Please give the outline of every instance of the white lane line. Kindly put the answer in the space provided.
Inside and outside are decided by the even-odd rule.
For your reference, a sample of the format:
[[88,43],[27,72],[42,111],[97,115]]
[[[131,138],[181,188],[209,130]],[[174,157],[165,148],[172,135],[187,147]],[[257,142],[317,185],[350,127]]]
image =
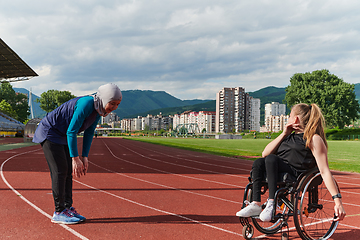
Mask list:
[[[248,177],[236,175],[234,174],[230,174],[213,171],[203,169],[199,168],[192,167],[180,164],[172,163],[173,162],[168,162],[160,160],[146,156],[135,151],[131,149],[126,147],[119,144],[116,145],[122,146],[122,147],[127,149],[132,152],[144,158],[151,159],[149,160],[156,161],[162,163],[176,166],[186,168],[203,172],[206,172],[219,175],[224,175],[234,177],[242,178],[246,178]],[[249,169],[248,172],[250,173]]]
[[[213,166],[217,167],[230,169],[234,170],[243,171],[250,173],[250,169],[244,169],[233,167],[221,165],[210,163],[194,160],[193,160],[186,158],[178,156],[171,155],[153,150],[152,149],[148,149],[140,146],[137,148],[141,148],[145,150],[154,152],[171,158],[174,158],[187,161],[201,164],[206,165]],[[232,175],[233,176],[241,177],[246,178],[248,178],[244,176]],[[119,145],[130,150],[130,149],[122,145],[118,144]],[[249,166],[248,164],[247,166]]]
[[106,143],[104,141],[104,144],[112,155],[114,157],[124,162],[125,162],[138,166],[152,170],[159,172],[160,172],[173,175],[176,176],[192,179],[202,181],[224,185],[239,188],[245,188],[245,187],[237,185],[224,183],[222,182],[215,181],[198,178],[184,175],[180,174],[177,174],[170,172],[165,171],[150,167],[140,164],[129,161],[126,160],[116,156],[110,149]]
[[133,179],[139,181],[162,187],[165,188],[172,189],[174,190],[188,193],[201,196],[223,201],[238,204],[242,204],[242,202],[238,202],[230,200],[212,196],[195,192],[193,191],[186,190],[179,188],[177,188],[161,184],[149,181],[135,177],[130,176],[122,173],[116,172],[100,166],[90,161],[88,162],[98,167],[111,173],[112,173],[125,177]]
[[[207,154],[206,159],[209,159],[218,162],[225,163],[229,163],[237,165],[244,165],[251,168],[253,161],[249,160],[245,160],[248,162],[244,162],[244,159],[240,159],[243,161],[239,161],[239,159],[224,156]],[[194,160],[190,160],[182,157],[190,157],[201,158],[205,158],[205,156],[203,155],[194,155],[196,152],[192,155],[188,154],[189,153],[183,154],[177,154],[169,155],[165,153],[154,150],[141,146],[136,145],[135,147],[137,148],[141,148],[148,151],[151,151],[162,154],[162,155],[166,155],[170,157],[176,157],[190,161],[194,161],[197,162]],[[211,164],[210,164],[203,162],[198,162],[200,163],[217,166],[224,167],[223,165]],[[229,168],[243,170],[245,169],[242,169],[231,167],[226,167]],[[226,158],[221,160],[219,158]],[[173,148],[177,150],[179,149]],[[132,146],[134,146],[133,143]]]
[[[34,150],[22,153],[17,154],[10,157],[3,162],[0,168],[0,172],[2,179],[7,186],[18,196],[25,202],[46,217],[50,219],[52,219],[52,216],[47,213],[31,202],[23,196],[9,184],[5,177],[3,173],[3,168],[6,162],[18,156],[30,153],[41,150],[42,149],[36,149],[38,150]],[[62,227],[74,235],[84,240],[90,240],[76,231],[72,229],[66,225],[62,224],[58,224]]]
[[[145,158],[147,158],[151,160],[169,164],[172,165],[181,166],[187,168],[215,173],[216,174],[221,174],[231,176],[244,178],[248,178],[249,177],[235,175],[233,174],[229,174],[217,172],[210,171],[202,169],[194,168],[183,165],[173,163],[160,160],[149,157],[148,157],[137,152],[136,151],[122,145],[118,143],[116,143],[116,144],[125,148],[132,152]],[[142,147],[138,147],[140,148],[170,157],[187,161],[203,164],[207,165],[211,165],[215,166],[241,170],[241,169],[231,167],[227,167],[219,165],[201,162],[184,158],[180,157],[177,157],[173,156],[153,150]],[[356,184],[347,182],[338,182],[340,181],[337,182],[346,185],[350,185],[359,186],[360,184]],[[360,194],[360,193],[355,192],[343,191],[341,191],[345,193],[356,194]],[[349,203],[348,205],[359,206],[359,205]],[[250,172],[251,171],[247,170],[245,171],[249,171]]]
[[109,192],[107,191],[102,190],[89,185],[81,182],[77,180],[73,180],[76,182],[82,185],[87,187],[98,191],[114,197],[131,203],[136,205],[150,209],[161,213],[178,217],[183,219],[189,221],[208,227],[238,236],[242,236],[241,234],[224,229],[214,226],[195,220],[187,217],[170,212],[155,208],[138,202],[125,198]]

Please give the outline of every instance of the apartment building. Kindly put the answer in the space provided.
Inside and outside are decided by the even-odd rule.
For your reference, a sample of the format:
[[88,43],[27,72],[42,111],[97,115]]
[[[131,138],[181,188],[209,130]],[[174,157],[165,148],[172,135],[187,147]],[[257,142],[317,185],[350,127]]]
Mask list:
[[275,116],[286,115],[286,106],[285,104],[281,104],[277,102],[271,102],[273,103],[269,103],[265,104],[265,117],[268,116],[272,115]]
[[110,125],[112,122],[116,122],[119,121],[119,118],[115,112],[111,112],[105,117],[101,117],[101,121],[100,119],[101,124],[105,124],[105,123]]
[[269,132],[276,132],[283,131],[285,127],[285,126],[288,122],[289,117],[288,115],[284,115],[276,116],[271,115],[266,117],[265,122],[266,129],[265,130]]
[[191,111],[186,111],[181,114],[175,114],[173,118],[173,129],[177,129],[180,126],[184,126],[186,129],[187,127],[190,132],[198,133],[202,133],[204,131],[207,133],[214,133],[215,131],[215,117],[216,113],[215,112],[207,111],[201,111],[197,112]]
[[138,116],[137,118],[126,119],[122,119],[120,122],[121,124],[121,128],[126,131],[131,131],[152,130],[158,130],[162,129],[166,130],[170,129],[170,128],[173,123],[172,118],[171,116],[162,116],[160,112],[160,114],[156,116],[153,116],[149,114],[145,117]]
[[259,133],[260,129],[260,103],[261,105],[260,99],[250,97],[251,106],[250,121],[250,130],[258,131]]
[[[260,99],[255,99],[250,96],[246,93],[244,88],[240,87],[236,87],[234,88],[224,88],[216,94],[216,115],[215,132],[220,133],[224,133],[241,132],[245,130],[260,130],[260,126],[256,125],[260,125]],[[259,124],[254,122],[258,120]]]
[[120,122],[120,128],[125,131],[131,131],[131,125],[132,119],[122,119]]
[[215,131],[215,124],[216,112],[210,111],[200,111],[198,115],[197,123],[201,132],[205,131],[207,133],[214,133]]
[[[277,132],[283,130],[283,127],[286,125],[287,121],[286,110],[286,106],[285,104],[281,104],[277,102],[273,102],[271,103],[265,104],[265,127],[266,131],[273,132]],[[282,126],[279,125],[281,122]],[[285,124],[284,126],[284,122],[286,122]]]

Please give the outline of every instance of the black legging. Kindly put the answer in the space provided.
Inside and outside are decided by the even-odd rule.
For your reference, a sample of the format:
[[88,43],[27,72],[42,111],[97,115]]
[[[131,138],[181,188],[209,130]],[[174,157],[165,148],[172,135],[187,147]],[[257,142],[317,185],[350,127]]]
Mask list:
[[41,145],[43,149],[50,171],[51,178],[52,182],[52,190],[56,212],[61,212],[66,208],[70,208],[73,202],[72,197],[72,158],[70,157],[69,150],[67,145],[62,145],[51,142],[49,140],[45,140]]
[[261,182],[265,180],[264,177],[267,177],[269,193],[269,199],[274,199],[275,193],[277,189],[277,183],[279,178],[279,174],[287,172],[293,175],[296,175],[292,168],[282,159],[276,155],[270,154],[264,158],[260,158],[254,161],[252,168],[253,193],[253,201],[261,202]]

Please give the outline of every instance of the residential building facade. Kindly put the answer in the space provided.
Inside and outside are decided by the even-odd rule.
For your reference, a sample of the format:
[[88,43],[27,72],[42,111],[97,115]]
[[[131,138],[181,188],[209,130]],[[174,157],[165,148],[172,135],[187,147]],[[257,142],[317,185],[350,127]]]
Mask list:
[[153,130],[159,130],[163,129],[166,130],[170,129],[173,123],[172,118],[171,116],[162,116],[160,112],[160,114],[156,116],[153,116],[149,114],[145,117],[138,116],[137,118],[125,119],[120,120],[121,125],[121,129],[125,131],[132,131]]
[[[277,102],[273,102],[271,103],[265,104],[265,119],[264,119],[266,131],[273,132],[277,132],[283,129],[283,126],[280,127],[278,124],[283,123],[284,118],[286,121],[286,106],[285,104],[281,104]],[[284,117],[279,117],[282,116]]]
[[[260,129],[255,122],[257,118],[260,113],[260,99],[255,100],[247,93],[246,93],[244,88],[240,87],[236,87],[234,88],[224,88],[216,94],[216,114],[215,133],[236,133],[241,132],[245,130],[257,130],[253,128]],[[258,105],[258,110],[256,109],[252,110],[252,106],[257,107]],[[259,122],[258,125],[260,125],[260,118],[258,118]]]
[[119,118],[115,112],[111,112],[105,117],[101,117],[101,121],[100,119],[101,124],[109,124],[109,126],[112,122],[116,122],[119,121]]
[[250,97],[251,106],[250,121],[250,129],[251,131],[255,131],[259,132],[260,130],[260,109],[261,103],[260,99]]
[[175,114],[173,118],[173,129],[175,130],[181,127],[183,127],[187,128],[189,132],[194,133],[203,133],[201,132],[210,133],[214,133],[215,131],[215,118],[216,114],[215,112],[207,111],[201,111],[197,112],[191,111],[187,111],[181,114]]
[[277,116],[269,115],[271,116],[267,116],[265,120],[265,127],[266,125],[265,131],[270,132],[276,132],[283,131],[285,127],[285,126],[288,122],[289,116],[287,115],[283,115]]

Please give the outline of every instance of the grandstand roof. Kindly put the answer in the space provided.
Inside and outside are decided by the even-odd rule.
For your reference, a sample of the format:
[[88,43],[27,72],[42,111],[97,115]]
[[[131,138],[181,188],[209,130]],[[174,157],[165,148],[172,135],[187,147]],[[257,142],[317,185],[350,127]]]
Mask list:
[[28,80],[33,77],[38,76],[38,74],[27,65],[9,46],[0,38],[0,82],[5,81],[13,82],[17,81],[21,81]]

